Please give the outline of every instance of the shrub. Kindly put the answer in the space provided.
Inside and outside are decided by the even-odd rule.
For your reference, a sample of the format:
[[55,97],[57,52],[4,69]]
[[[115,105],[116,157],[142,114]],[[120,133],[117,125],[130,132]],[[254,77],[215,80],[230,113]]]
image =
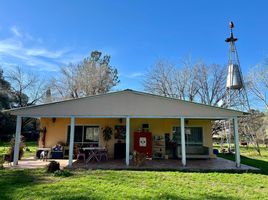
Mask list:
[[47,166],[47,172],[49,173],[53,173],[58,170],[60,170],[60,163],[55,161],[50,161],[50,162]]
[[[11,137],[9,151],[8,150],[8,155],[10,155],[12,161],[13,159],[14,152],[15,146],[15,137],[13,137],[12,139]],[[25,145],[24,138],[22,135],[21,138],[19,149],[19,160],[21,159],[24,153],[24,149]]]
[[73,174],[69,171],[65,170],[58,170],[54,172],[54,176],[59,177],[68,177],[72,175]]
[[4,155],[1,155],[0,153],[0,170],[5,168],[4,167],[3,165],[5,161],[4,159]]

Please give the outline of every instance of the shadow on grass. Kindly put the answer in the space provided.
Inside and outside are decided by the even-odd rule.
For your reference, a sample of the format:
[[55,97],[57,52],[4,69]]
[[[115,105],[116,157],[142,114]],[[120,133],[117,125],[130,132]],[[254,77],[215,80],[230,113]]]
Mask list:
[[[250,158],[245,156],[241,156],[241,163],[247,165],[258,168],[261,170],[259,171],[251,171],[249,172],[255,173],[259,173],[263,174],[268,175],[268,162],[266,161]],[[235,161],[235,155],[233,154],[218,154],[218,156],[223,158],[226,159],[230,160]]]
[[[218,194],[213,195],[209,194],[205,194],[193,197],[184,197],[177,195],[166,193],[164,193],[160,196],[142,197],[141,197],[137,195],[133,195],[125,197],[124,199],[146,200],[149,199],[161,199],[180,200],[201,200],[205,199],[210,200],[239,200],[242,198],[235,197],[231,197],[227,195],[216,195]],[[98,196],[76,195],[75,194],[68,196],[64,196],[63,198],[55,197],[51,197],[51,200],[57,200],[61,199],[68,200],[98,200],[103,199],[101,200],[110,199],[114,199],[111,197]]]
[[27,186],[27,187],[35,184],[39,181],[41,176],[40,177],[41,171],[39,170],[9,170],[5,169],[0,171],[1,175],[0,182],[0,199],[16,199],[15,194],[16,196],[16,191],[23,188]]

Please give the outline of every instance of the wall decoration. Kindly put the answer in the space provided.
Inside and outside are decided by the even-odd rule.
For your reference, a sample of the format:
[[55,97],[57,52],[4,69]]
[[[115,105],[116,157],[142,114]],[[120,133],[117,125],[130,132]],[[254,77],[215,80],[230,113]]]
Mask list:
[[126,133],[126,126],[122,125],[116,125],[115,128],[115,139],[125,139]]

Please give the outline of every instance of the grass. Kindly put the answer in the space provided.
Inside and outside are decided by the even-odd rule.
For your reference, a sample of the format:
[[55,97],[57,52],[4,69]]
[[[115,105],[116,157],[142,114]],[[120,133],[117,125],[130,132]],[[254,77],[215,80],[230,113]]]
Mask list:
[[[261,168],[263,173],[233,173],[209,172],[205,173],[197,172],[168,172],[140,171],[116,171],[108,170],[104,171],[98,170],[79,170],[71,171],[72,176],[67,176],[47,174],[44,169],[26,170],[12,169],[0,170],[0,199],[33,199],[37,200],[42,199],[68,199],[77,199],[81,200],[86,199],[178,199],[221,199],[225,200],[252,199],[268,199],[268,178],[267,174],[268,160],[268,149],[262,148],[262,156],[258,156],[252,148],[248,149],[241,147],[242,163]],[[219,155],[229,159],[235,159],[230,155]]]
[[207,173],[166,172],[130,171],[75,171],[73,176],[62,178],[56,177],[50,174],[46,174],[43,170],[2,170],[0,173],[0,188],[0,199],[93,199],[224,199],[267,199],[268,187],[268,179],[266,175],[258,174],[249,174]]
[[[34,142],[30,141],[32,142],[27,142],[25,143],[27,148],[30,150],[28,151],[25,150],[24,153],[23,157],[26,158],[30,157],[35,155],[37,146],[37,142],[35,140]],[[10,147],[9,142],[0,142],[0,156],[4,154],[8,153],[9,147]]]
[[[240,147],[241,157],[241,163],[261,169],[261,173],[268,175],[268,148],[264,147],[264,146],[259,148],[261,148],[261,154],[260,156],[254,148],[254,147],[251,146],[247,148],[245,147]],[[223,154],[221,153],[217,156],[227,159],[235,161],[235,155],[233,154]]]

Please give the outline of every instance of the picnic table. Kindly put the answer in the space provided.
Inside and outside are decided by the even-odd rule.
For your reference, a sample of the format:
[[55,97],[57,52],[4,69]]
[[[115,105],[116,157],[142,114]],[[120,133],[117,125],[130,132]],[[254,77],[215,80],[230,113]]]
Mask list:
[[95,161],[99,162],[103,159],[101,158],[105,158],[106,161],[108,158],[107,149],[104,147],[82,147],[83,151],[87,152],[89,156],[88,157],[86,161],[86,163],[90,162],[92,160],[97,160]]

